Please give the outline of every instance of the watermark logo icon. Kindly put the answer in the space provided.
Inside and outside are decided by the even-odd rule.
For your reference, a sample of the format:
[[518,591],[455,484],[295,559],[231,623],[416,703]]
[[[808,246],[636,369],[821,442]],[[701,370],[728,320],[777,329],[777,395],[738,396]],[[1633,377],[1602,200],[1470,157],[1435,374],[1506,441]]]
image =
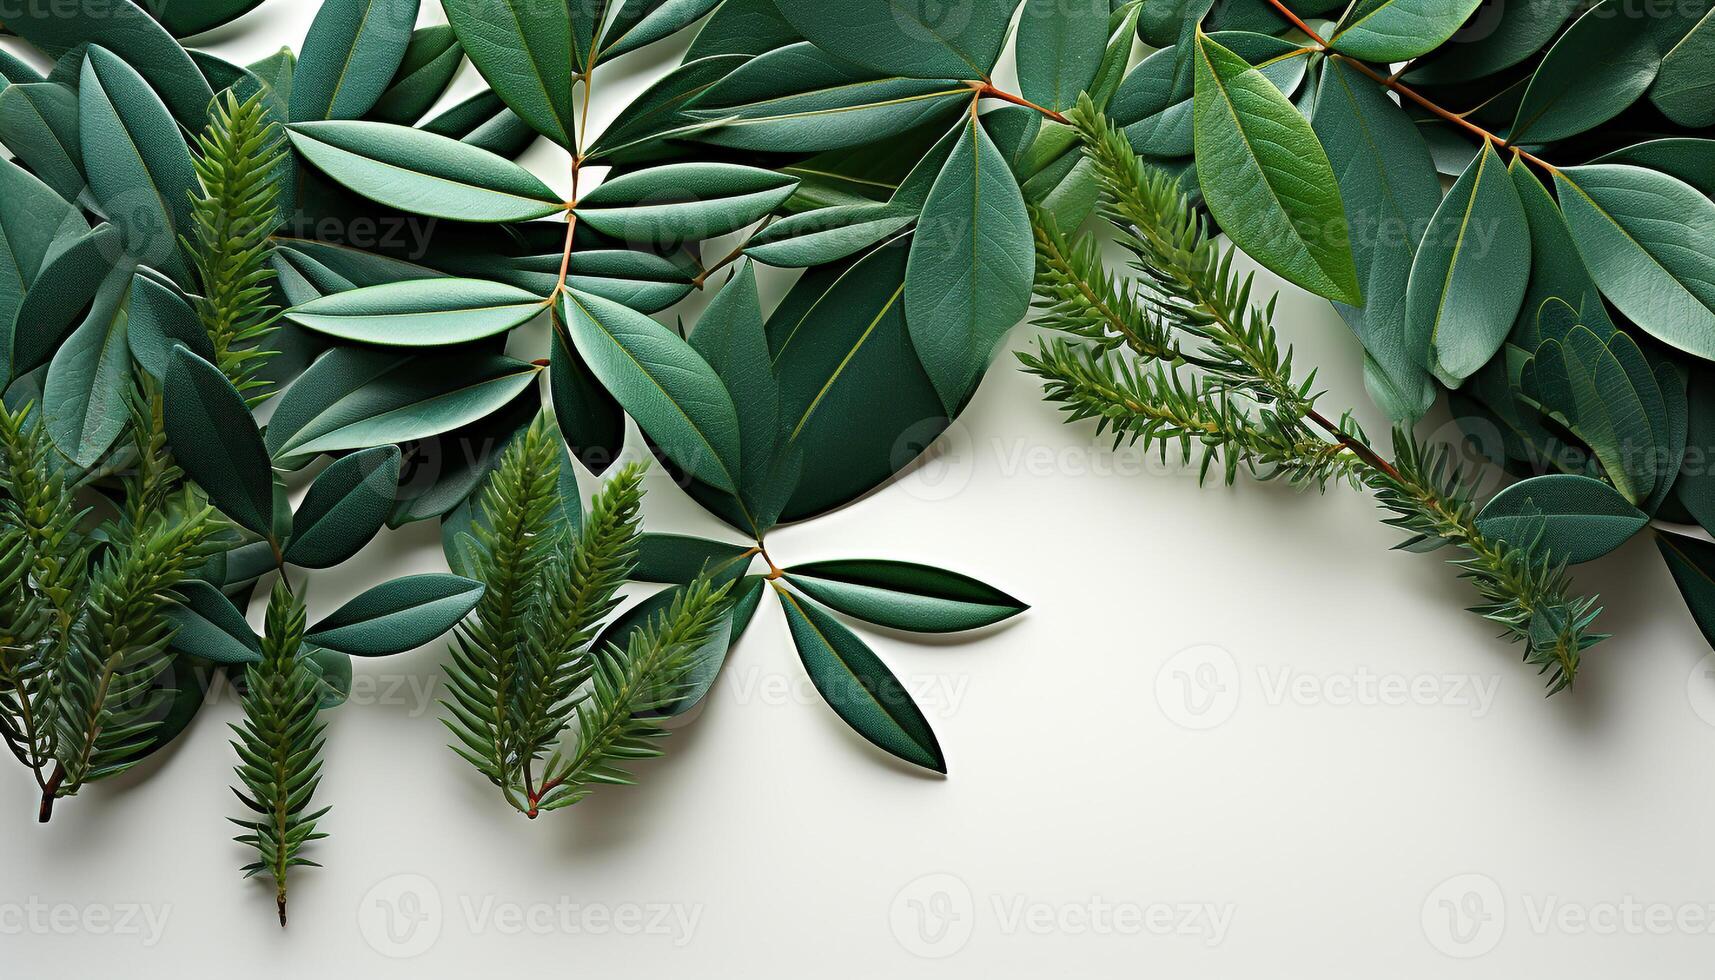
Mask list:
[[1506,921],[1505,903],[1500,887],[1493,879],[1481,874],[1461,874],[1447,879],[1429,893],[1422,907],[1422,925],[1426,938],[1437,951],[1454,958],[1469,959],[1486,955],[1498,945],[1505,931]]
[[890,911],[890,921],[893,933],[903,948],[917,956],[929,959],[941,959],[953,956],[967,946],[975,927],[975,905],[970,887],[957,876],[946,873],[934,873],[917,878],[902,888],[894,898]]
[[363,898],[358,914],[360,931],[371,948],[390,959],[408,959],[427,953],[440,938],[444,917],[441,894],[433,882],[419,874],[399,874],[377,883]]
[[1237,663],[1229,651],[1219,646],[1205,644],[1182,650],[1163,663],[1156,676],[1155,693],[1158,704],[1169,719],[1184,728],[1199,731],[1210,730],[1223,724],[1233,716],[1239,705],[1241,686]]

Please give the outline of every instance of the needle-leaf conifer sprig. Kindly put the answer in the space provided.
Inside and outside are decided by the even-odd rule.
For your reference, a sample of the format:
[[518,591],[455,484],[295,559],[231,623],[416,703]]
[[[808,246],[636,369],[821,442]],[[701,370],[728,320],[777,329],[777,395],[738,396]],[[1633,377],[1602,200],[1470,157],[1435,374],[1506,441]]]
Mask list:
[[1200,453],[1205,477],[1217,464],[1229,483],[1242,471],[1324,489],[1335,480],[1369,488],[1392,517],[1386,522],[1414,534],[1407,546],[1420,551],[1452,546],[1461,552],[1454,562],[1484,600],[1472,610],[1503,627],[1504,635],[1525,646],[1525,660],[1547,676],[1550,694],[1572,685],[1583,651],[1604,637],[1590,630],[1599,611],[1592,598],[1572,596],[1564,566],[1538,549],[1492,540],[1477,529],[1479,481],[1452,465],[1447,451],[1424,446],[1406,429],[1395,429],[1393,461],[1376,449],[1349,413],[1332,422],[1319,411],[1314,372],[1297,381],[1291,348],[1281,348],[1273,325],[1275,304],[1252,302],[1252,277],[1234,272],[1234,249],[1218,245],[1190,202],[1170,178],[1147,167],[1120,132],[1086,101],[1071,116],[1099,173],[1103,212],[1138,281],[1134,298],[1102,267],[1098,250],[1089,243],[1070,244],[1046,213],[1035,213],[1040,308],[1047,311],[1043,323],[1073,338],[1046,339],[1020,358],[1072,420],[1094,419],[1121,439],[1179,449],[1186,462]]

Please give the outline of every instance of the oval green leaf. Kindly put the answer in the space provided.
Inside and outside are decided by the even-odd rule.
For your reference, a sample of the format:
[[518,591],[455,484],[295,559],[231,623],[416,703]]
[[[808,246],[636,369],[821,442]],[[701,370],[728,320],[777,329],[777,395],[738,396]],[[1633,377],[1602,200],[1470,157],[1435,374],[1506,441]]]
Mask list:
[[386,91],[404,59],[419,10],[419,0],[327,0],[321,5],[303,43],[291,95],[291,117],[294,122],[359,119],[371,110]]
[[987,79],[1001,54],[1018,0],[967,0],[953,6],[941,0],[844,0],[835,4],[824,0],[775,0],[782,15],[805,38],[828,51],[883,74],[922,78]]
[[836,610],[877,625],[918,633],[951,633],[988,626],[1020,614],[1030,608],[1026,604],[972,577],[926,565],[886,560],[839,560],[811,563],[785,569],[787,579],[801,591]]
[[675,164],[636,171],[608,181],[580,199],[575,210],[578,218],[598,232],[634,243],[652,244],[701,241],[733,232],[761,219],[785,202],[798,186],[798,179],[769,170],[733,164],[696,162]]
[[431,642],[453,628],[474,608],[486,589],[481,583],[454,575],[432,574],[400,578],[364,592],[305,633],[305,642],[359,657],[383,657],[404,653]]
[[1328,41],[1334,49],[1362,60],[1386,64],[1411,60],[1433,51],[1452,37],[1481,4],[1483,0],[1358,0]]
[[1589,477],[1567,474],[1552,474],[1522,481],[1503,490],[1485,506],[1475,521],[1478,530],[1486,536],[1527,550],[1551,562],[1577,564],[1597,559],[1619,548],[1647,525],[1650,519],[1609,484]]
[[1581,134],[1614,118],[1641,98],[1656,78],[1662,62],[1652,29],[1652,18],[1633,8],[1628,0],[1604,0],[1577,19],[1555,43],[1533,74],[1508,137],[1512,142],[1545,143]]
[[211,503],[234,522],[266,539],[274,532],[275,483],[271,463],[256,424],[244,400],[219,369],[181,346],[174,349],[163,391],[165,431],[178,466],[207,493]]
[[218,589],[205,582],[192,580],[174,587],[178,602],[162,608],[162,616],[174,630],[169,649],[220,665],[259,663],[262,658],[261,644],[242,612]]
[[578,56],[574,49],[570,8],[578,3],[543,3],[538,0],[443,0],[446,15],[472,62],[504,103],[535,130],[567,149],[576,149],[576,108],[574,88]]
[[[705,572],[724,580],[730,566],[755,553],[755,547],[683,535],[644,533],[639,539],[636,566],[631,577],[634,581],[681,585],[689,585]],[[744,568],[740,567],[737,572],[742,575]]]
[[474,341],[505,333],[530,321],[546,309],[545,301],[533,293],[508,285],[472,279],[436,279],[395,283],[336,293],[295,308],[285,315],[292,321],[317,332],[349,341],[399,347],[441,347]]
[[329,466],[316,478],[294,516],[292,538],[284,556],[286,561],[298,567],[316,569],[332,568],[355,555],[380,531],[394,505],[399,483],[401,452],[397,446],[388,445],[350,455]]

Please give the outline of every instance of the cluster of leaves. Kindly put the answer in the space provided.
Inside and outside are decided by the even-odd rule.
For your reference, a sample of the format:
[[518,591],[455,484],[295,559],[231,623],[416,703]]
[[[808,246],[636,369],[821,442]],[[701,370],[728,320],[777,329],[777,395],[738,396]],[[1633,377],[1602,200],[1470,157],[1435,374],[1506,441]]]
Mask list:
[[1333,422],[1318,411],[1314,372],[1298,381],[1291,350],[1280,348],[1273,325],[1274,305],[1251,302],[1253,278],[1233,271],[1234,248],[1219,245],[1172,175],[1148,165],[1133,152],[1124,133],[1086,102],[1074,114],[1104,190],[1102,209],[1117,244],[1132,256],[1136,281],[1123,281],[1105,269],[1095,236],[1069,242],[1046,213],[1037,213],[1038,289],[1042,324],[1070,336],[1043,341],[1020,359],[1072,421],[1091,419],[1119,440],[1176,450],[1185,463],[1199,461],[1205,478],[1217,466],[1230,484],[1241,472],[1323,489],[1336,480],[1372,490],[1393,525],[1413,535],[1402,547],[1421,552],[1458,548],[1457,564],[1485,601],[1475,609],[1525,647],[1525,660],[1548,676],[1551,693],[1572,685],[1583,651],[1602,638],[1589,630],[1599,611],[1589,599],[1571,597],[1563,565],[1550,555],[1541,528],[1530,534],[1498,534],[1494,512],[1508,509],[1500,500],[1478,513],[1479,481],[1451,463],[1446,450],[1422,446],[1404,426],[1394,431],[1395,459],[1386,460],[1348,414]]
[[[1715,112],[1704,95],[1715,66],[1715,3],[1637,4],[1616,0],[1485,4],[1474,0],[1178,0],[1146,6],[1139,33],[1157,50],[1126,76],[1106,111],[1138,155],[1173,176],[1236,246],[1281,277],[1331,300],[1362,342],[1370,395],[1397,424],[1411,425],[1432,409],[1442,391],[1470,441],[1496,465],[1523,479],[1484,508],[1476,521],[1492,539],[1574,564],[1603,556],[1656,522],[1715,527],[1708,458],[1708,385],[1698,384],[1715,355],[1715,296],[1709,243],[1715,233]],[[1658,529],[1657,540],[1704,631],[1715,641],[1715,549],[1698,539]]]

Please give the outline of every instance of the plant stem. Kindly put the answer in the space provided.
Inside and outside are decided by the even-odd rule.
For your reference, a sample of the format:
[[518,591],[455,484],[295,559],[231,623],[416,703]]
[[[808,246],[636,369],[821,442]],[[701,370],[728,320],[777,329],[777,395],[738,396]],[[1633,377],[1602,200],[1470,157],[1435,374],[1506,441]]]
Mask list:
[[65,779],[66,773],[62,766],[56,765],[53,775],[43,787],[42,799],[39,810],[39,822],[43,824],[50,822],[58,792]]
[[1071,125],[1071,121],[1062,113],[1038,105],[1020,96],[1005,91],[988,82],[973,81],[968,83],[977,93],[979,98],[984,97],[996,99],[1033,110],[1049,119],[1064,125]]

